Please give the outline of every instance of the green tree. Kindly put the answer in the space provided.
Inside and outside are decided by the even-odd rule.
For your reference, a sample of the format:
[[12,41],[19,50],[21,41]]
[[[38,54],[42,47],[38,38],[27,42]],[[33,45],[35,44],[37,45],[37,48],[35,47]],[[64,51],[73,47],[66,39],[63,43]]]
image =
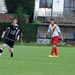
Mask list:
[[25,9],[23,10],[27,15],[31,16],[34,10],[34,1],[36,0],[5,0],[5,4],[7,8],[8,13],[12,14],[13,12],[14,14],[20,5]]
[[18,22],[21,27],[22,25],[22,23],[26,21],[24,19],[24,15],[25,13],[23,11],[23,7],[20,5],[17,9],[15,13],[15,18],[16,16],[18,18]]
[[21,29],[21,33],[19,43],[22,43],[22,38],[23,30],[24,26],[23,25],[25,22],[24,15],[25,13],[23,11],[23,7],[20,5],[17,9],[15,13],[15,17],[19,18],[18,19],[18,23]]

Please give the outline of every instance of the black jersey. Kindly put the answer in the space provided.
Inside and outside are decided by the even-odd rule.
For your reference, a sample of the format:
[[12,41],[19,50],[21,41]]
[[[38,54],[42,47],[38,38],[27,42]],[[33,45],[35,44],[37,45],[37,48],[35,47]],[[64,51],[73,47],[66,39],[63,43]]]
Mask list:
[[18,35],[20,35],[20,31],[21,33],[19,26],[18,25],[14,26],[12,23],[11,25],[7,26],[5,30],[4,29],[5,33],[5,38],[12,41],[15,41]]

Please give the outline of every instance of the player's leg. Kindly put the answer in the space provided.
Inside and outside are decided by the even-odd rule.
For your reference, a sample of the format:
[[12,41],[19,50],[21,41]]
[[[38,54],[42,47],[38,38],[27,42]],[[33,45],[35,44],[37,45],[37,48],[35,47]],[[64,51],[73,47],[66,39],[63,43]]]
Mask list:
[[53,57],[54,52],[57,58],[58,56],[58,54],[56,46],[58,42],[58,36],[56,36],[52,38],[52,50],[49,56],[49,57]]
[[55,46],[56,44],[55,49],[55,57],[58,57],[58,53],[57,48],[58,39],[59,39],[57,35],[55,38]]
[[10,56],[13,57],[14,55],[13,51],[14,43],[13,41],[9,41],[9,45],[8,43],[9,47]]
[[11,54],[10,56],[13,57],[14,56],[13,51],[13,47],[12,49],[10,46],[9,51]]
[[[56,45],[52,45],[52,50],[49,56],[49,57],[58,57],[58,54]],[[54,55],[55,53],[55,56]]]
[[58,54],[57,47],[55,47],[55,54],[57,58],[58,56]]
[[53,57],[54,49],[53,44],[54,42],[54,38],[52,38],[51,41],[52,49],[50,54],[49,57]]
[[3,44],[1,48],[0,49],[0,57],[2,55],[4,48],[5,50],[6,44]]
[[53,45],[55,56],[53,57],[58,57],[58,54],[56,45]]
[[3,40],[3,44],[1,48],[0,49],[0,57],[2,55],[3,51],[7,45],[8,41],[9,40],[5,39]]
[[52,50],[50,54],[51,55],[53,55],[55,52],[56,45],[52,45]]

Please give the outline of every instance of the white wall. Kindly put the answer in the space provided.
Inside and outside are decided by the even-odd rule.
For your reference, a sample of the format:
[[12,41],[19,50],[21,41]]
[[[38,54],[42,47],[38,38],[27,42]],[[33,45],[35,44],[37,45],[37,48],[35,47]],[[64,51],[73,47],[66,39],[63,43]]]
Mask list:
[[[35,0],[35,6],[34,13],[34,17],[37,16],[50,16],[51,14],[51,9],[49,8],[39,8],[39,1],[41,0]],[[53,12],[54,12],[58,13],[56,12],[60,13],[61,12],[62,13],[63,12],[64,4],[64,0],[53,0]]]
[[6,13],[7,11],[5,4],[4,5],[4,0],[0,0],[0,13]]
[[63,12],[64,4],[64,0],[53,0],[53,11],[56,12]]

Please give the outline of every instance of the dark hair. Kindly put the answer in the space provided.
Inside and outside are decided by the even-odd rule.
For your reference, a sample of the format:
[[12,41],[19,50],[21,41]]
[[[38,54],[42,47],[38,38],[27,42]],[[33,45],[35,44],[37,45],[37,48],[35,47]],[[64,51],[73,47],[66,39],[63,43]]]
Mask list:
[[54,19],[49,19],[52,20],[54,21]]
[[17,19],[17,20],[19,19],[15,17],[16,18],[14,18],[11,20]]

